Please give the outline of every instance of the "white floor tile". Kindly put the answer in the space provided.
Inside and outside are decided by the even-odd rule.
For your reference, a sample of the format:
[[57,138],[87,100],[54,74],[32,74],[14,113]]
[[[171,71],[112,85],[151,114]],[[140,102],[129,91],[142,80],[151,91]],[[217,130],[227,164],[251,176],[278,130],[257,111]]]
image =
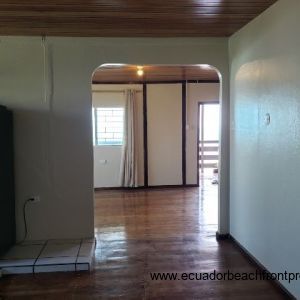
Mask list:
[[48,240],[47,244],[51,245],[54,244],[80,244],[81,240],[82,239],[54,239],[52,240]]
[[7,267],[1,268],[1,271],[3,275],[18,274],[29,274],[33,273],[33,266],[29,267],[29,266],[25,267]]
[[95,243],[83,243],[80,250],[79,255],[77,259],[77,265],[76,265],[77,270],[80,270],[77,267],[81,265],[82,270],[86,270],[86,267],[86,266],[83,265],[88,265],[89,267],[87,270],[92,270],[93,268],[93,262],[95,246]]
[[79,263],[81,264],[76,264],[76,271],[89,271],[90,269],[90,264],[86,263]]
[[73,257],[63,257],[45,258],[39,258],[35,264],[35,266],[46,265],[50,265],[67,264],[75,264],[77,259],[77,257],[75,256]]
[[88,263],[86,264],[91,264],[93,259],[92,257],[78,257],[77,259],[77,263],[79,264],[83,264]]
[[87,257],[86,256],[90,257],[93,256],[94,248],[94,244],[90,243],[82,243],[80,248],[79,255],[77,255],[81,257],[83,256]]
[[30,245],[44,245],[46,242],[46,240],[36,240],[30,241],[32,240],[27,240],[25,241],[20,244],[21,246]]
[[35,272],[35,273],[50,272],[88,271],[92,269],[92,264],[94,255],[95,241],[94,239],[84,239],[82,240],[52,240],[47,242],[45,241],[27,241],[22,244],[14,246],[4,255],[0,259],[0,268],[3,274],[23,274]]
[[80,245],[78,244],[47,244],[40,256],[40,258],[59,257],[76,257],[78,253]]
[[33,266],[34,263],[36,259],[35,258],[33,259],[14,259],[0,260],[0,268],[19,266]]
[[68,264],[64,265],[55,265],[39,266],[35,266],[34,269],[34,273],[39,273],[56,272],[75,272],[75,264]]
[[6,253],[1,257],[2,260],[6,260],[25,259],[33,259],[37,258],[43,247],[43,245],[28,245],[20,246],[22,245],[18,245],[14,246]]

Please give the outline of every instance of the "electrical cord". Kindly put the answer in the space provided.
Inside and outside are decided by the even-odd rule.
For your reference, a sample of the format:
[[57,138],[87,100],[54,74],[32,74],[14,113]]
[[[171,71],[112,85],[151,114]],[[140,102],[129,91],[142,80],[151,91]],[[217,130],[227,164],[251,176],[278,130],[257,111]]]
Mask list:
[[24,226],[24,230],[25,230],[23,239],[18,243],[16,244],[21,244],[25,242],[27,238],[28,232],[27,222],[26,209],[28,203],[32,201],[34,201],[34,199],[32,198],[30,198],[26,200],[23,205],[23,216]]

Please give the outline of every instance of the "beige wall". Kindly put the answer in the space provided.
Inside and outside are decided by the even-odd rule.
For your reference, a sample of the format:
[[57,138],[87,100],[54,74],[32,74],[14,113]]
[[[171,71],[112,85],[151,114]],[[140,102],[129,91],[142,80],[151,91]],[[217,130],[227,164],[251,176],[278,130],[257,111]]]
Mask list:
[[[101,84],[97,85],[92,86],[93,107],[125,107],[125,95],[124,91],[127,89],[133,89],[137,91],[137,111],[138,121],[137,125],[138,131],[138,178],[139,186],[144,186],[144,150],[143,141],[144,143],[143,134],[143,102],[142,85],[117,85],[107,84],[109,85]],[[120,169],[122,150],[122,146],[94,146],[94,188],[107,187],[120,187]],[[106,93],[105,91],[110,91]]]
[[187,86],[187,117],[186,140],[186,180],[187,184],[197,184],[197,148],[197,139],[198,117],[198,102],[204,102],[219,101],[220,93],[220,83],[188,83]]
[[223,76],[222,141],[222,170],[220,186],[221,191],[219,229],[223,233],[228,231],[228,149],[228,95],[229,91],[228,76],[228,40],[224,38],[73,38],[46,37],[47,56],[46,81],[47,100],[44,99],[45,87],[44,81],[43,49],[40,37],[1,37],[0,56],[1,79],[0,84],[0,103],[6,105],[15,111],[16,202],[17,232],[18,240],[22,238],[24,231],[22,216],[22,205],[29,195],[41,195],[41,202],[28,208],[29,239],[68,238],[93,236],[93,155],[91,109],[92,104],[91,87],[91,75],[96,68],[105,63],[154,64],[210,64],[219,69]]
[[[300,159],[300,52],[300,29],[299,25],[300,9],[300,2],[296,0],[280,1],[244,28],[230,39],[231,73],[231,145],[230,230],[232,235],[271,272],[299,272],[300,266],[300,241],[299,234],[300,188],[299,181]],[[300,296],[300,288],[298,280],[290,283],[282,281],[285,286],[298,300]],[[266,126],[266,113],[271,115],[271,124]]]
[[148,132],[148,183],[150,186],[161,185],[178,185],[182,184],[182,84],[149,84],[147,87],[147,110]]

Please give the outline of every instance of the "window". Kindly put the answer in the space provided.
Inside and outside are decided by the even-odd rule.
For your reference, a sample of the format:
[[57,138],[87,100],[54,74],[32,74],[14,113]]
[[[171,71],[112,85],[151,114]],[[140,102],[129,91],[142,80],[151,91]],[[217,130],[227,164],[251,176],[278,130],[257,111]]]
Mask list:
[[102,108],[98,107],[93,109],[93,117],[94,139],[94,145],[122,145],[123,143],[124,112],[124,108]]

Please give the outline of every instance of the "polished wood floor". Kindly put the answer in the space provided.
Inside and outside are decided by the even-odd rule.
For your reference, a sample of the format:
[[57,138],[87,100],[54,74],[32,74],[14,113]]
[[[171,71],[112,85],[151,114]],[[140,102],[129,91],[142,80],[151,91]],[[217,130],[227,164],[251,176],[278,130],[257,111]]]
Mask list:
[[215,237],[217,218],[217,187],[207,183],[202,189],[194,188],[189,188],[125,191],[102,191],[96,193],[95,204],[95,222],[97,245],[95,256],[95,270],[90,273],[66,273],[10,276],[0,279],[0,299],[137,299],[168,299],[172,300],[195,299],[286,299],[271,283],[263,281],[151,281],[150,272],[210,272],[214,270],[220,271],[245,272],[256,271],[254,267],[232,242],[228,241],[217,242]]

